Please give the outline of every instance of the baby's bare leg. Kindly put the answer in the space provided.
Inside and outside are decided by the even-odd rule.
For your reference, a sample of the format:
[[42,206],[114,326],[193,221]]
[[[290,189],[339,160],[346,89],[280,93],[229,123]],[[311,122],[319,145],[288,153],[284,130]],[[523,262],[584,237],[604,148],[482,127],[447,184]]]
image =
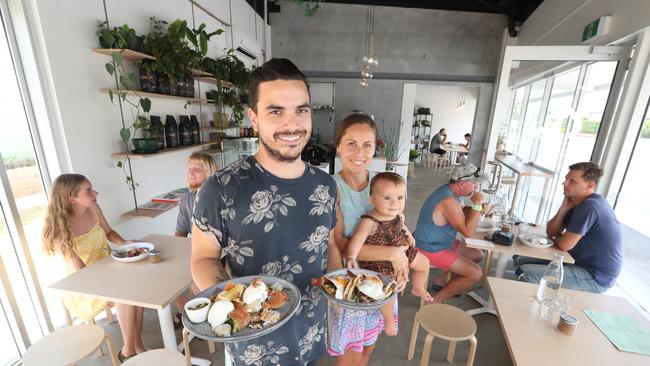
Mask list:
[[432,302],[434,299],[428,292],[426,288],[429,271],[429,262],[427,258],[423,255],[421,253],[417,253],[414,259],[410,264],[410,269],[413,274],[412,279],[412,287],[411,291],[414,295],[422,298],[426,302]]
[[384,320],[385,326],[385,333],[389,336],[394,336],[398,333],[395,328],[395,322],[393,314],[393,304],[395,300],[393,299],[388,302],[380,307],[380,312]]

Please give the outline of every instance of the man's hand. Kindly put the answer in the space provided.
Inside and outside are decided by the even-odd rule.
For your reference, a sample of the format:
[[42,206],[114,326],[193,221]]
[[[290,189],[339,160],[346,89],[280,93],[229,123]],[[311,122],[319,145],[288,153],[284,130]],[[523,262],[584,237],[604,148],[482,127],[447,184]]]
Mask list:
[[560,209],[568,211],[569,210],[575,208],[575,204],[571,201],[571,199],[565,196],[562,202]]
[[483,193],[481,192],[474,192],[472,195],[471,200],[473,204],[483,204],[485,200],[485,197]]

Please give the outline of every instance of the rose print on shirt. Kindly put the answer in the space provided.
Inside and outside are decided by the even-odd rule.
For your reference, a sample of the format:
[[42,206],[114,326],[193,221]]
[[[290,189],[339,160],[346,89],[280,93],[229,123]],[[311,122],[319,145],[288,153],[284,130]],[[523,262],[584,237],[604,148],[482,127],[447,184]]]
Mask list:
[[326,226],[320,225],[322,226],[317,227],[314,232],[310,235],[309,240],[302,242],[298,247],[308,252],[315,252],[315,254],[311,255],[308,260],[308,263],[313,263],[316,259],[318,254],[325,254],[329,237],[329,230]]
[[292,207],[296,206],[296,201],[291,197],[289,193],[281,194],[277,193],[277,186],[271,185],[269,190],[258,191],[253,194],[249,208],[250,214],[245,217],[242,222],[243,225],[248,225],[252,223],[257,224],[266,219],[271,220],[266,223],[264,227],[264,232],[267,233],[273,229],[277,224],[277,220],[276,220],[278,213],[285,216],[288,216],[288,207]]
[[280,277],[290,282],[293,282],[293,274],[297,274],[302,273],[302,267],[297,260],[292,263],[289,263],[289,256],[282,256],[282,262],[276,261],[265,264],[261,269],[262,274],[270,276]]
[[308,199],[311,201],[313,206],[309,213],[310,216],[317,215],[321,215],[330,212],[334,206],[335,198],[330,196],[329,187],[322,185],[318,185]]

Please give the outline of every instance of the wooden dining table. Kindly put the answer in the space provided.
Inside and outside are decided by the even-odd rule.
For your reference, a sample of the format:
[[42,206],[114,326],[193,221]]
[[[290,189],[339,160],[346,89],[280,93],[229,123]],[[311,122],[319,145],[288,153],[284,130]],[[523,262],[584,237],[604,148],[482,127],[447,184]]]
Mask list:
[[560,289],[560,293],[569,294],[576,299],[568,313],[580,321],[574,335],[568,336],[556,331],[551,322],[540,317],[540,303],[536,301],[537,285],[517,281],[488,277],[488,284],[496,305],[499,320],[514,365],[534,366],[539,365],[628,365],[632,366],[650,365],[650,356],[621,351],[617,349],[583,311],[585,309],[624,315],[636,321],[646,329],[650,329],[650,321],[645,317],[624,298],[575,290]]
[[[546,248],[535,248],[527,246],[518,238],[519,232],[519,225],[515,225],[512,230],[515,240],[511,246],[496,244],[485,238],[491,232],[486,232],[476,231],[471,237],[463,238],[466,246],[470,248],[474,248],[494,253],[498,253],[498,257],[494,276],[498,278],[503,278],[508,261],[515,255],[541,259],[552,260],[556,253],[563,254],[563,263],[574,263],[575,261],[571,254],[565,251],[560,250],[556,245]],[[467,294],[483,306],[466,311],[470,316],[486,313],[497,315],[496,309],[491,295],[487,300],[474,292]],[[545,235],[546,226],[539,225],[529,227],[529,234],[536,234]]]
[[179,296],[191,286],[192,280],[190,265],[191,243],[189,238],[164,235],[148,235],[140,241],[153,243],[156,249],[160,250],[162,259],[160,263],[150,263],[148,259],[129,263],[119,262],[109,256],[89,266],[84,268],[49,286],[49,288],[69,294],[84,295],[102,299],[110,302],[128,304],[157,310],[164,346],[167,349],[177,350],[177,343],[173,323],[173,316],[170,304]]
[[458,165],[458,154],[461,153],[467,153],[468,149],[463,146],[451,143],[446,143],[441,146],[442,149],[448,152],[449,152],[450,166],[450,170],[454,165]]

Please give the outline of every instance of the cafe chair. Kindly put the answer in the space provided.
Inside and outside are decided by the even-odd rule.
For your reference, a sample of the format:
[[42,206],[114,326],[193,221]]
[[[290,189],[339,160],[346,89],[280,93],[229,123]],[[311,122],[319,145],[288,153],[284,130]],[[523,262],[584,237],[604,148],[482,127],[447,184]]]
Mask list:
[[450,341],[447,357],[447,362],[453,362],[457,342],[467,340],[470,342],[469,352],[466,364],[468,366],[473,365],[477,344],[475,334],[477,327],[473,318],[460,309],[450,305],[444,304],[430,304],[422,307],[416,314],[409,347],[408,356],[408,360],[412,360],[414,355],[415,348],[420,325],[428,333],[424,341],[423,350],[420,366],[425,366],[429,364],[430,353],[433,339],[436,337]]
[[76,365],[81,361],[88,358],[102,346],[103,342],[107,343],[113,366],[119,365],[114,347],[110,336],[104,332],[103,328],[95,324],[82,324],[73,326],[66,327],[51,333],[41,339],[30,347],[26,352],[23,358],[23,365],[28,366],[34,366],[49,365],[53,366],[64,365]]
[[[69,311],[65,305],[62,300],[63,311],[67,326],[73,326],[73,321],[71,315]],[[104,309],[106,314],[107,323],[111,325],[114,321],[112,311],[112,304],[108,304]],[[99,347],[97,351],[98,358],[104,355],[101,347]],[[96,324],[94,319],[92,319],[86,323],[89,324]]]
[[162,349],[153,349],[155,350],[150,350],[130,358],[121,365],[128,366],[148,366],[152,365],[161,366],[192,366],[191,362],[186,360],[186,357],[181,353],[174,350]]

